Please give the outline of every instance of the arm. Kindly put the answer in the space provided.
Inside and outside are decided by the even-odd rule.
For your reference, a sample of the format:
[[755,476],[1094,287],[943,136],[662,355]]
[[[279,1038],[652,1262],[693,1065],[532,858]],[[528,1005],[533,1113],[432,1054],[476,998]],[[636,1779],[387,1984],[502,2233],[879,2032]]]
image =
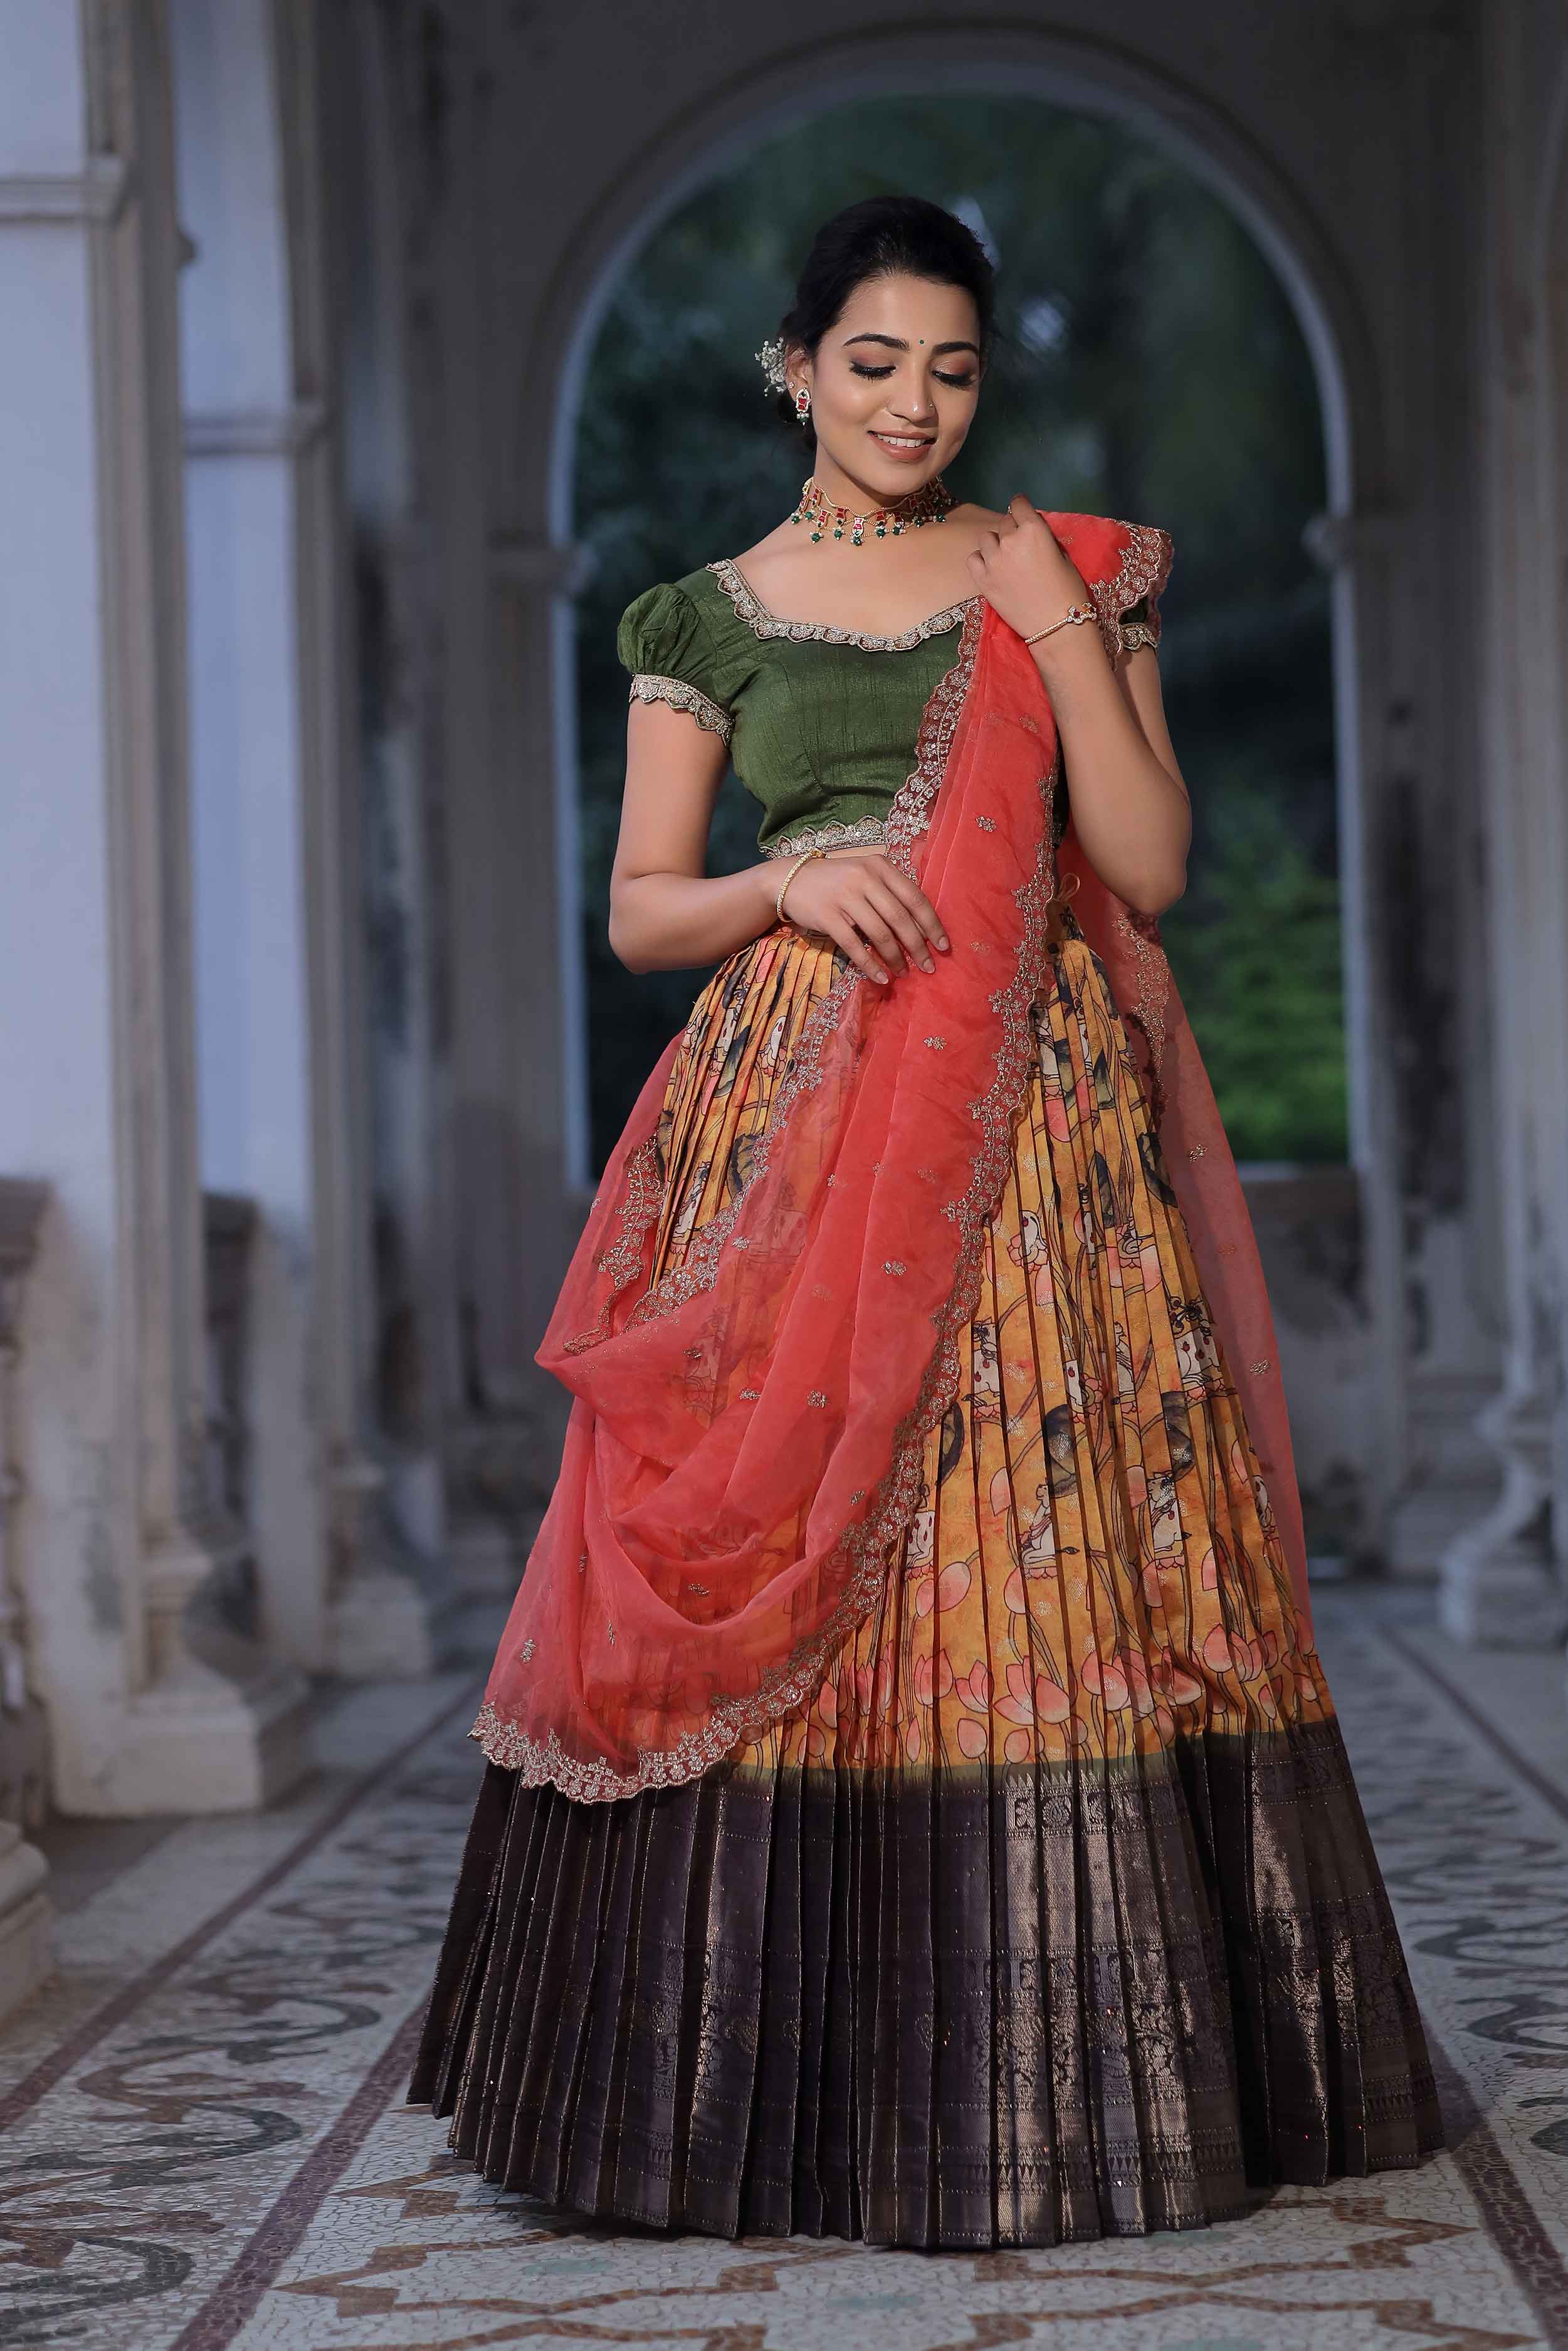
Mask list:
[[[1110,888],[1141,912],[1155,915],[1183,893],[1191,830],[1190,803],[1166,725],[1155,653],[1141,646],[1113,664],[1096,626],[1070,626],[1057,630],[1030,649],[1051,700],[1070,778],[1074,826],[1092,865]],[[1020,496],[1010,502],[1011,530],[996,534],[967,559],[981,591],[1019,635],[1029,636],[1089,597],[1081,577],[1034,507]]]
[[706,846],[713,810],[727,763],[727,745],[665,703],[632,703],[629,712],[626,779],[616,853],[612,872],[609,935],[612,951],[633,973],[719,961],[769,927],[779,880],[759,864],[717,881],[705,878]]
[[[706,878],[704,869],[711,814],[727,762],[725,744],[664,703],[633,703],[629,713],[627,772],[619,839],[611,881],[610,945],[620,960],[633,973],[717,962],[775,925],[775,899],[787,871],[783,860],[765,861],[727,877]],[[914,961],[931,970],[928,940],[945,951],[947,945],[934,910],[918,888],[879,855],[812,858],[790,887],[786,919],[832,940],[865,975],[883,983]]]

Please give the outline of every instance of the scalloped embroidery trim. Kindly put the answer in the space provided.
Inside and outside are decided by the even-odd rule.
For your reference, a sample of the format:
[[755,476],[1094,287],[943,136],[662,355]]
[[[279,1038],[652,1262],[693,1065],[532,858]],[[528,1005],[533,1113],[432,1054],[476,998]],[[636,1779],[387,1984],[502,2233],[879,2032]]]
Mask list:
[[[567,1754],[553,1730],[538,1741],[486,1701],[470,1734],[489,1761],[518,1773],[523,1785],[552,1784],[576,1802],[603,1802],[693,1780],[748,1738],[758,1735],[813,1692],[833,1656],[865,1617],[883,1588],[890,1555],[921,1501],[925,1440],[956,1395],[963,1374],[957,1343],[979,1302],[985,1234],[1010,1166],[1015,1111],[1027,1083],[1033,1047],[1030,1011],[1043,982],[1056,882],[1051,824],[1040,829],[1034,870],[1014,894],[1024,920],[1013,977],[989,998],[1001,1021],[993,1082],[969,1108],[980,1136],[967,1190],[941,1211],[959,1228],[953,1288],[934,1319],[937,1338],[915,1403],[895,1433],[890,1460],[863,1518],[840,1539],[851,1570],[838,1601],[819,1630],[779,1665],[747,1699],[715,1706],[706,1722],[665,1750],[642,1750],[635,1769],[621,1773],[603,1761],[584,1765]],[[925,831],[972,678],[980,633],[979,598],[967,611],[957,659],[933,693],[923,716],[915,768],[894,801],[888,854],[906,871],[915,841]],[[747,1190],[794,1099],[813,1081],[811,1066],[860,975],[850,966],[818,1001],[796,1045],[803,1062],[780,1089]],[[738,1210],[738,1201],[712,1219],[698,1242],[723,1225],[706,1258],[711,1267]],[[669,1290],[686,1286],[677,1276],[644,1299],[633,1314],[671,1302]],[[1048,806],[1062,778],[1060,753],[1039,787]]]
[[1165,1015],[1169,991],[1170,967],[1163,946],[1157,918],[1128,910],[1114,916],[1115,926],[1132,942],[1137,975],[1136,990],[1133,1003],[1123,1011],[1125,1021],[1141,1029],[1150,1052],[1150,1113],[1156,1131],[1165,1107],[1163,1067],[1167,1040]]
[[934,614],[909,630],[890,636],[840,628],[827,623],[789,620],[773,613],[757,594],[731,559],[717,559],[706,566],[732,602],[737,615],[759,638],[848,645],[867,652],[894,652],[911,650],[932,636],[945,633],[958,624],[982,600],[975,595]]
[[[833,979],[803,1027],[746,1187],[696,1235],[686,1259],[639,1301],[629,1320],[639,1322],[672,1310],[712,1282],[721,1248],[738,1218],[746,1193],[765,1162],[771,1136],[798,1095],[820,1081],[820,1056],[861,976],[847,965]],[[882,843],[891,859],[908,872],[915,842],[925,831],[970,682],[986,605],[978,594],[953,611],[965,623],[956,660],[934,690],[921,719],[915,767],[899,790],[882,826]],[[663,1182],[656,1137],[646,1138],[629,1162],[616,1238],[597,1261],[614,1285],[594,1326],[565,1342],[568,1353],[585,1352],[609,1335],[614,1301],[633,1280],[642,1264],[643,1244],[663,1207]],[[1153,526],[1124,525],[1129,535],[1118,571],[1110,582],[1090,587],[1112,658],[1124,641],[1120,617],[1145,595],[1156,594],[1167,578],[1174,550],[1169,534]],[[1155,1104],[1161,1101],[1160,1071],[1165,1044],[1161,970],[1169,975],[1156,921],[1119,917],[1120,927],[1132,933],[1142,987],[1130,1013],[1150,1044]],[[1061,748],[1059,741],[1051,774],[1040,780],[1048,809],[1047,856],[1051,869],[1069,818]],[[730,593],[724,574],[732,573],[741,598],[757,602],[731,559],[721,559],[708,566]],[[778,629],[815,631],[810,624],[780,622],[757,607]],[[895,649],[898,640],[878,640],[881,649]]]
[[782,836],[763,846],[760,853],[766,858],[777,859],[798,854],[810,849],[827,849],[851,845],[880,845],[886,840],[886,819],[868,817],[852,820],[834,820]]
[[632,677],[628,699],[650,704],[659,700],[693,716],[700,727],[717,735],[727,746],[731,739],[734,724],[731,715],[687,681],[660,674],[638,673]]
[[[956,1341],[978,1295],[983,1223],[970,1213],[977,1191],[993,1173],[996,1193],[1005,1178],[1005,1164],[982,1174],[981,1162],[1010,1139],[1011,1121],[998,1115],[998,1085],[970,1108],[981,1129],[982,1147],[965,1200],[946,1205],[962,1235],[956,1282],[916,1402],[896,1433],[890,1460],[865,1517],[841,1538],[852,1569],[827,1621],[744,1700],[714,1707],[706,1723],[664,1750],[642,1750],[634,1770],[620,1773],[604,1761],[583,1765],[566,1753],[554,1731],[538,1741],[486,1700],[471,1733],[489,1760],[518,1772],[525,1785],[553,1784],[576,1802],[602,1802],[690,1780],[779,1719],[815,1689],[832,1656],[872,1608],[884,1583],[888,1553],[919,1502],[925,1436],[946,1410],[961,1377]],[[713,1281],[720,1252],[796,1099],[820,1080],[820,1055],[862,976],[847,964],[807,1016],[743,1190],[696,1235],[687,1261],[641,1300],[629,1319],[634,1322],[667,1311]],[[925,829],[972,677],[983,616],[977,598],[967,614],[957,658],[928,699],[917,739],[915,766],[893,804],[899,823],[888,853],[907,872],[915,842]],[[617,1277],[626,1271],[660,1206],[646,1196],[622,1202]],[[1005,1021],[998,1065],[1017,1057],[1016,1034],[1029,1026]],[[1009,1074],[1015,1096],[1022,1082],[1023,1061]],[[1050,852],[1042,832],[1039,864],[1050,870]],[[1032,887],[1026,883],[1019,897],[1026,905]],[[591,1346],[601,1331],[575,1343]]]
[[1113,661],[1140,643],[1157,643],[1157,623],[1154,636],[1149,635],[1150,622],[1135,622],[1124,626],[1123,618],[1146,596],[1155,599],[1168,579],[1175,546],[1168,533],[1155,527],[1118,522],[1118,526],[1128,534],[1118,569],[1109,580],[1090,584],[1090,592],[1106,650]]
[[[770,1120],[756,1144],[745,1185],[694,1235],[683,1263],[669,1271],[630,1309],[626,1327],[667,1314],[714,1284],[719,1257],[771,1152],[773,1143],[799,1096],[821,1083],[822,1053],[853,992],[864,984],[858,970],[845,961],[805,1019],[776,1090]],[[885,828],[885,854],[908,874],[915,843],[926,829],[970,682],[983,621],[983,602],[977,597],[967,611],[958,654],[927,700],[917,736],[915,767],[894,799]],[[660,1212],[661,1202],[645,1195],[639,1203],[622,1203],[620,1240],[601,1264],[623,1289],[641,1262],[643,1238]],[[571,1343],[571,1352],[580,1352],[605,1334],[603,1312],[594,1331]],[[644,1144],[628,1170],[633,1177],[643,1173]]]

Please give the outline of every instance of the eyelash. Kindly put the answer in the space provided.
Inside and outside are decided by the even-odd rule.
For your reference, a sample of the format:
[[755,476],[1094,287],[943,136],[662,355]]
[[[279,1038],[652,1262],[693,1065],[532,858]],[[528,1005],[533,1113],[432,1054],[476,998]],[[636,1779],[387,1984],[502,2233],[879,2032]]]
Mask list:
[[[891,365],[874,366],[851,361],[852,371],[863,378],[873,380],[889,377],[894,371]],[[968,388],[974,381],[973,375],[958,376],[934,370],[937,381],[954,388]]]

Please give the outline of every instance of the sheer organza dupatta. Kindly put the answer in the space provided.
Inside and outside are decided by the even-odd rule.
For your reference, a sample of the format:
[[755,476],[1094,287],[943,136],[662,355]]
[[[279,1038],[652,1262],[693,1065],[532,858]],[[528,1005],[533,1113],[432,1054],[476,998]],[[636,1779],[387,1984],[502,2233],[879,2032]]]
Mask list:
[[[914,769],[891,810],[887,854],[917,877],[942,914],[953,952],[883,990],[842,969],[808,1019],[747,1176],[673,1272],[651,1281],[664,1187],[656,1129],[678,1039],[652,1074],[606,1173],[538,1359],[574,1394],[560,1475],[499,1648],[476,1732],[491,1759],[584,1801],[690,1779],[813,1692],[836,1649],[875,1601],[919,1497],[925,1439],[959,1387],[958,1345],[977,1293],[985,1228],[1005,1180],[1034,1048],[1029,1013],[1045,970],[1048,909],[1058,885],[1051,822],[1056,731],[1038,672],[1016,634],[978,602],[968,609],[956,661],[925,708]],[[1060,863],[1079,875],[1073,910],[1108,971],[1155,1095],[1172,1184],[1190,1224],[1219,1340],[1242,1392],[1284,1543],[1306,1607],[1301,1524],[1267,1297],[1235,1168],[1156,933],[1094,877],[1068,829]],[[1170,546],[1162,534],[1087,517],[1047,517],[1087,580],[1113,648],[1121,612],[1163,583]]]

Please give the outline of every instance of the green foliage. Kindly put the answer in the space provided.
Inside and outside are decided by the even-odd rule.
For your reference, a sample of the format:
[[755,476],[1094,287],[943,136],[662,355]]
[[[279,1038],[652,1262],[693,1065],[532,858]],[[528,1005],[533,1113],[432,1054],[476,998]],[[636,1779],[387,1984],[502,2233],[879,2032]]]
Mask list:
[[[771,413],[753,352],[776,328],[815,225],[841,205],[874,193],[922,192],[961,211],[999,261],[998,342],[974,434],[951,478],[956,491],[999,507],[1019,489],[1045,507],[1113,513],[1168,528],[1177,549],[1161,662],[1171,728],[1196,806],[1191,891],[1164,925],[1238,1155],[1336,1158],[1345,1148],[1327,602],[1301,537],[1323,498],[1320,415],[1310,359],[1280,284],[1244,230],[1216,197],[1126,128],[1022,100],[956,95],[841,107],[765,144],[660,224],[628,270],[606,314],[587,373],[576,454],[579,534],[597,553],[599,574],[580,609],[580,733],[594,1144],[601,1161],[659,1050],[684,1020],[701,974],[630,977],[608,953],[604,921],[623,768],[625,683],[613,652],[618,614],[641,589],[755,542],[788,511],[806,466],[800,440]],[[756,810],[734,782],[720,798],[709,862],[724,872],[755,856]]]
[[1283,821],[1275,799],[1251,790],[1249,777],[1239,775],[1211,783],[1207,829],[1214,842],[1200,886],[1163,917],[1162,933],[1203,1053],[1232,1147],[1239,1158],[1308,1161],[1344,1157],[1346,1149],[1346,1088],[1341,982],[1338,887],[1334,878],[1317,872]]

